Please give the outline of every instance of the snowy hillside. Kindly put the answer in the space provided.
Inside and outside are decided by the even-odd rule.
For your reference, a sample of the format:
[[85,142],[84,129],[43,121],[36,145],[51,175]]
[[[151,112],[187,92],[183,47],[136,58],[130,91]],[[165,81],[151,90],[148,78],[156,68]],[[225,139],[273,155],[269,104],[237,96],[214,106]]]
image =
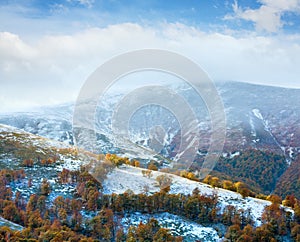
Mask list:
[[[26,174],[26,178],[12,185],[14,195],[18,190],[28,200],[30,195],[38,192],[43,179],[47,179],[52,189],[46,200],[49,204],[58,196],[69,198],[74,196],[76,189],[76,184],[72,183],[63,184],[58,182],[58,173],[65,168],[69,170],[78,170],[82,163],[73,151],[75,150],[73,146],[60,142],[51,140],[37,136],[15,128],[4,125],[0,125],[0,164],[2,168],[18,169],[23,168]],[[104,194],[120,194],[130,190],[136,194],[145,193],[152,194],[160,190],[159,185],[155,178],[161,175],[166,175],[172,179],[170,194],[182,194],[189,195],[197,187],[202,195],[216,195],[218,198],[217,208],[220,215],[226,206],[230,205],[238,209],[249,210],[255,226],[261,226],[261,218],[264,208],[272,203],[267,201],[249,197],[244,198],[238,193],[218,188],[214,188],[206,184],[194,181],[171,174],[167,174],[159,171],[151,171],[151,176],[144,176],[142,172],[146,169],[125,165],[113,169],[102,183]],[[222,240],[226,229],[223,224],[206,224],[205,226],[191,221],[186,218],[166,212],[148,215],[148,214],[135,212],[124,216],[120,222],[126,231],[130,225],[137,225],[141,222],[146,222],[152,217],[156,218],[161,226],[170,229],[174,235],[181,235],[185,237],[184,241],[194,241],[199,240],[209,242]],[[29,167],[22,165],[22,157],[29,154],[33,158],[40,156],[56,156],[56,162],[49,166],[43,166],[37,160],[33,166]],[[82,212],[83,218],[90,218],[96,215],[94,212]],[[28,179],[31,179],[31,186],[28,186]],[[293,211],[284,207],[286,211]],[[21,150],[21,154],[17,152]]]
[[[290,89],[257,85],[235,82],[227,82],[223,83],[216,83],[217,88],[224,103],[227,123],[227,135],[224,152],[228,153],[249,148],[266,149],[285,156],[289,159],[294,159],[300,151],[299,137],[300,133],[299,111],[300,93],[299,89]],[[0,113],[0,123],[16,127],[37,135],[64,142],[74,144],[72,122],[74,103],[50,107],[44,107],[26,112],[14,113]],[[137,111],[130,120],[129,131],[130,140],[134,143],[149,147],[149,138],[154,127],[163,127],[166,136],[160,140],[163,147],[162,154],[169,157],[175,154],[171,153],[180,140],[179,125],[170,112],[161,107],[148,105]],[[124,94],[120,93],[111,93],[105,96],[97,110],[95,127],[99,133],[98,138],[99,148],[103,153],[116,151],[114,141],[110,139],[111,133],[111,119],[116,106]],[[200,135],[201,139],[199,146],[201,150],[206,150],[210,142],[210,121],[206,107],[190,88],[178,86],[176,91],[187,100],[201,122]],[[126,151],[119,150],[120,153],[126,153]],[[197,158],[201,159],[201,155]]]
[[[178,194],[191,194],[195,188],[199,188],[201,194],[206,195],[210,195],[217,194],[220,205],[221,211],[225,206],[230,205],[246,210],[251,209],[252,216],[256,222],[257,227],[261,224],[260,219],[264,208],[272,203],[267,201],[250,197],[244,198],[238,193],[219,188],[214,188],[209,185],[191,180],[171,174],[166,175],[172,178],[171,193]],[[137,194],[145,192],[145,187],[148,187],[150,193],[158,192],[160,190],[156,178],[158,175],[167,174],[157,171],[152,171],[153,175],[149,178],[143,176],[142,171],[145,169],[123,165],[122,167],[114,169],[103,183],[104,188],[104,192],[109,194],[114,193],[118,194],[123,193],[127,190],[131,190]]]

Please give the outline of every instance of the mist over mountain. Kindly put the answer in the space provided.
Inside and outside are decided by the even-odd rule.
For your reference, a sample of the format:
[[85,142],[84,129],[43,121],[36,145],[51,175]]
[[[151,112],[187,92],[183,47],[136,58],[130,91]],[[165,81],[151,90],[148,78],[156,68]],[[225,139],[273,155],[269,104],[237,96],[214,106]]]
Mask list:
[[[224,152],[228,153],[249,148],[268,150],[284,156],[288,159],[294,159],[300,150],[300,90],[235,82],[215,83],[225,107],[227,132]],[[34,134],[69,143],[74,144],[72,129],[72,122],[74,103],[49,107],[42,107],[33,111],[16,113],[8,113],[0,114],[0,123],[13,126]],[[180,139],[180,127],[173,114],[159,106],[149,105],[137,111],[131,118],[129,128],[131,142],[149,146],[149,135],[151,128],[159,125],[164,129],[165,135],[163,142],[164,148],[162,149],[163,155],[171,155]],[[98,132],[98,139],[101,145],[101,152],[108,152],[114,148],[113,142],[110,138],[111,117],[117,101],[120,99],[121,94],[117,93],[106,98],[97,109],[96,127]],[[200,140],[199,146],[200,150],[205,150],[209,147],[211,131],[209,113],[203,101],[191,88],[177,87],[177,92],[184,97],[195,111],[200,122]]]

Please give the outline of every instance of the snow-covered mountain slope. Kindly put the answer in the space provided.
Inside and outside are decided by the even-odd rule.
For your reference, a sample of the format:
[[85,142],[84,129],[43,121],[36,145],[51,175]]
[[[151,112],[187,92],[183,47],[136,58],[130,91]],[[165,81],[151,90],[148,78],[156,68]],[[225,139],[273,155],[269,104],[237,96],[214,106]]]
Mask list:
[[[249,148],[254,148],[268,150],[286,156],[288,160],[295,158],[300,151],[300,90],[257,85],[235,82],[217,83],[217,87],[224,104],[227,123],[227,134],[224,151],[228,153]],[[30,112],[0,114],[0,123],[16,127],[31,133],[70,144],[74,143],[72,128],[72,122],[74,103],[51,107],[43,107]],[[170,158],[176,155],[176,147],[180,141],[180,126],[171,113],[161,107],[150,105],[139,110],[131,117],[129,128],[129,135],[132,147],[135,143],[147,147],[151,145],[149,141],[155,127],[161,127],[165,134],[160,141],[162,145],[161,154]],[[98,132],[99,153],[116,152],[116,143],[111,137],[111,124],[112,116],[117,104],[122,98],[122,93],[111,93],[98,105],[95,126]],[[199,147],[201,151],[208,149],[210,142],[210,120],[205,105],[197,95],[185,86],[178,86],[176,92],[185,99],[194,110],[200,121],[200,134]],[[136,150],[134,146],[126,151],[125,147],[117,151],[121,153],[128,153],[132,150]],[[200,154],[198,159],[204,158]]]
[[72,127],[73,104],[65,104],[67,105],[62,105],[50,107],[43,107],[33,110],[26,112],[6,113],[0,114],[0,123],[15,127],[23,130],[30,133],[51,139],[64,142],[68,144],[73,144]]
[[[157,176],[165,174],[172,179],[171,193],[175,193],[190,194],[197,186],[201,193],[208,195],[217,194],[222,207],[229,205],[233,205],[245,210],[249,208],[253,209],[252,214],[258,222],[264,207],[271,204],[267,201],[253,198],[244,198],[238,193],[218,188],[213,188],[209,185],[191,180],[171,174],[167,174],[159,171],[151,171],[151,177],[146,177],[141,173],[145,169],[124,165],[115,169],[107,175],[107,177],[103,183],[104,191],[106,193],[122,193],[129,189],[137,193],[143,193],[147,186],[150,193],[156,192],[160,190],[156,180]],[[0,141],[1,159],[4,159],[3,156],[8,154],[13,148],[17,150],[21,148],[23,152],[27,150],[31,152],[32,157],[42,154],[47,155],[57,155],[59,160],[63,161],[63,165],[59,165],[59,171],[62,167],[74,170],[79,168],[80,162],[73,153],[74,149],[73,147],[64,143],[43,138],[9,126],[4,125],[0,125]]]
[[56,160],[57,164],[55,167],[58,172],[64,168],[66,168],[71,170],[78,169],[82,163],[78,158],[77,152],[76,148],[68,144],[54,140],[38,136],[16,128],[5,125],[0,124],[0,159],[1,163],[6,163],[8,167],[13,168],[17,168],[22,161],[26,159],[32,159],[37,162],[43,159],[52,159]]
[[71,149],[71,146],[68,144],[35,135],[17,128],[1,124],[0,125],[0,150],[3,155],[6,152],[17,152],[21,155],[21,151],[24,151],[23,155],[26,156],[26,153],[32,152],[32,156],[36,155],[45,156],[51,157],[58,153],[60,149]]
[[144,169],[123,165],[122,167],[114,169],[103,183],[104,188],[104,192],[109,194],[114,193],[119,194],[131,189],[135,194],[144,193],[146,186],[149,193],[158,192],[160,189],[156,180],[157,176],[165,174],[172,178],[172,183],[170,193],[179,194],[177,193],[186,194],[191,194],[194,189],[198,188],[201,194],[210,195],[216,194],[218,196],[218,200],[220,204],[220,209],[221,209],[228,205],[232,205],[239,209],[245,209],[243,210],[251,209],[252,216],[256,222],[256,225],[260,225],[260,219],[264,208],[272,203],[268,201],[250,197],[244,198],[238,193],[219,188],[214,188],[209,185],[184,178],[178,176],[157,171],[152,171],[152,176],[149,178],[143,176],[142,171]]
[[227,141],[225,145],[227,148],[237,146],[237,150],[252,147],[272,151],[278,154],[285,155],[287,160],[294,159],[300,151],[300,144],[299,140],[300,134],[300,89],[292,89],[277,87],[257,85],[235,82],[228,82],[218,85],[218,90],[220,91],[226,110],[228,132],[227,133]]
[[[72,195],[75,189],[74,184],[60,184],[56,181],[58,172],[65,168],[73,170],[79,169],[81,163],[73,153],[73,147],[60,142],[48,140],[15,128],[4,125],[0,125],[0,149],[1,153],[0,160],[1,167],[14,168],[19,167],[12,163],[18,161],[11,159],[10,155],[15,155],[13,148],[16,150],[20,149],[24,152],[29,151],[33,158],[42,153],[46,155],[53,154],[54,151],[57,156],[57,163],[50,167],[36,166],[25,168],[26,178],[32,177],[32,186],[28,188],[27,181],[16,184],[13,191],[19,191],[27,198],[38,190],[42,179],[45,178],[51,183],[52,191],[48,198],[51,202],[57,196],[61,195],[67,197]],[[238,209],[251,210],[251,214],[256,226],[261,225],[261,217],[264,207],[270,205],[270,202],[249,197],[243,199],[240,194],[227,190],[212,187],[206,184],[186,179],[175,175],[163,173],[158,171],[152,171],[152,176],[144,177],[142,173],[143,169],[125,165],[118,168],[114,168],[103,182],[104,193],[108,194],[115,193],[122,193],[128,190],[132,190],[136,194],[145,192],[147,186],[147,193],[153,193],[159,191],[159,187],[156,178],[160,175],[165,175],[170,177],[172,181],[170,193],[190,194],[197,187],[201,194],[210,195],[217,195],[220,212],[228,205],[232,205]],[[191,241],[198,239],[205,241],[217,241],[221,240],[216,229],[212,227],[205,227],[195,223],[171,214],[164,213],[153,215],[161,224],[175,232],[178,231],[186,236],[190,235]],[[143,221],[147,219],[147,215],[133,214],[128,217],[124,217],[122,223],[126,224]]]
[[[16,128],[0,124],[0,169],[14,169],[12,170],[24,169],[26,174],[26,180],[31,179],[31,186],[25,181],[19,183],[13,188],[14,192],[20,191],[25,198],[29,198],[30,195],[37,192],[41,184],[41,182],[45,177],[51,184],[53,193],[49,197],[50,200],[59,195],[68,196],[76,188],[68,184],[59,184],[57,181],[58,177],[57,174],[65,168],[71,170],[78,170],[83,162],[78,159],[76,149],[68,144],[54,140],[52,140],[32,134]],[[52,165],[41,165],[41,159],[51,159],[55,161]],[[23,161],[26,159],[33,159],[33,166],[24,166]]]

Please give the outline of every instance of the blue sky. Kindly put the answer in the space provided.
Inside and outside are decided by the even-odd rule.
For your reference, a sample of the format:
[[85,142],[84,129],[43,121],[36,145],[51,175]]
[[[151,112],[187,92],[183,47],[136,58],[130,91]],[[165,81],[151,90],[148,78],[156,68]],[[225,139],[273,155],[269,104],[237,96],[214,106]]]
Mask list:
[[[260,21],[253,21],[249,20],[245,17],[238,17],[233,7],[236,3],[241,11],[254,10],[258,11],[261,7],[272,5],[267,3],[272,0],[267,1],[243,0],[235,1],[229,0],[225,1],[215,0],[190,0],[186,1],[172,0],[164,0],[166,1],[154,0],[147,1],[131,0],[124,1],[116,0],[54,0],[50,1],[32,0],[21,0],[19,1],[7,0],[0,1],[2,19],[7,16],[9,18],[3,21],[0,27],[2,31],[12,30],[19,31],[23,33],[37,31],[36,33],[52,32],[64,30],[63,26],[56,26],[59,24],[65,25],[72,30],[89,26],[98,27],[103,27],[109,24],[117,24],[125,22],[130,22],[147,24],[151,25],[161,21],[172,22],[179,22],[208,30],[227,28],[231,28],[239,30],[251,30],[255,29],[255,24]],[[293,7],[299,5],[299,1],[295,0],[289,1],[280,1],[276,0],[272,2],[279,2],[277,9],[274,14],[281,14],[282,27],[273,31],[266,29],[262,30],[266,32],[276,32],[280,29],[289,33],[299,32],[300,26],[299,9]],[[31,20],[40,21],[50,21],[49,25],[42,29],[34,26]],[[21,29],[19,24],[9,17],[15,17],[19,20],[26,20],[20,24],[27,28]],[[280,5],[287,5],[286,2],[296,2],[286,9]],[[230,15],[234,18],[230,20],[225,17]]]
[[180,53],[194,60],[206,70],[213,80],[219,81],[230,80],[288,87],[300,88],[300,0],[209,0],[189,0],[185,1],[171,0],[125,0],[54,0],[50,1],[34,0],[0,0],[0,93],[1,111],[24,108],[29,106],[51,104],[75,100],[81,86],[92,71],[112,56],[136,49],[147,48],[157,48],[166,49]]

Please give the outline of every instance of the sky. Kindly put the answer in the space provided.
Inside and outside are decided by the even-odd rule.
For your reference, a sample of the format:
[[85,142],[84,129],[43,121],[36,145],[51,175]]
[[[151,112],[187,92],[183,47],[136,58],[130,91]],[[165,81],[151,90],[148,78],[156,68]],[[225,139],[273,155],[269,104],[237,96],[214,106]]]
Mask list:
[[156,48],[174,51],[187,57],[199,64],[214,81],[238,81],[294,88],[300,88],[300,0],[188,0],[184,1],[178,0],[51,0],[0,0],[0,112],[17,111],[38,105],[54,105],[65,102],[75,101],[82,85],[95,69],[114,56],[133,50],[148,48]]

